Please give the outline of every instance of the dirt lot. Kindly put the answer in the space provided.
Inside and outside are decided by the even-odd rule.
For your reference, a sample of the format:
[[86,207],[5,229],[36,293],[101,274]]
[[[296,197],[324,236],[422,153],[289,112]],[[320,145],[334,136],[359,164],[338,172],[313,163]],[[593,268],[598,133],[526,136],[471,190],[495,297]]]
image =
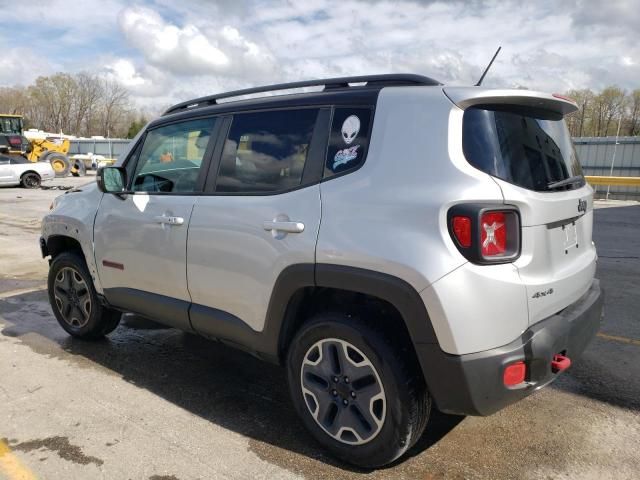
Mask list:
[[[131,317],[126,319],[108,340],[90,343],[71,339],[59,328],[50,310],[44,286],[48,264],[40,258],[38,243],[40,219],[59,191],[0,188],[0,439],[0,478],[95,479],[296,478],[411,478],[638,479],[640,466],[640,206],[615,202],[596,212],[595,237],[600,256],[598,274],[607,293],[605,321],[602,330],[582,359],[553,385],[487,419],[434,414],[424,437],[406,460],[385,470],[360,472],[329,458],[300,426],[289,401],[284,371],[215,343]],[[57,179],[56,184],[81,184],[93,179]]]

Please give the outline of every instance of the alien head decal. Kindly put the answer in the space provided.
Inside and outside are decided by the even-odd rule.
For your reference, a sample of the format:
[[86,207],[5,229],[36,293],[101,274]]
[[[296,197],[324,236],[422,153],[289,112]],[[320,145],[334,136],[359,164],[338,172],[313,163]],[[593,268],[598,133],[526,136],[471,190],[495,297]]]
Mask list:
[[360,121],[358,117],[354,115],[348,116],[343,123],[341,131],[344,142],[349,145],[354,141],[358,134],[360,129]]

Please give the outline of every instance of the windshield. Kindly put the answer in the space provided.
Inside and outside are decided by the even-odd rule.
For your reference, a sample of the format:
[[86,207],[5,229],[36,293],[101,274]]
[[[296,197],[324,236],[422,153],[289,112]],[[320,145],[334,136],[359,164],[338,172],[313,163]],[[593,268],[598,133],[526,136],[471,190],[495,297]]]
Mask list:
[[18,117],[0,117],[0,133],[5,134],[22,134],[22,118]]
[[465,111],[463,122],[463,148],[465,156],[472,165],[488,174],[519,186],[536,191],[545,191],[578,188],[584,185],[584,179],[559,187],[549,186],[555,183],[573,177],[582,177],[582,171],[566,125],[562,116],[551,112],[504,106],[488,107],[472,107]]

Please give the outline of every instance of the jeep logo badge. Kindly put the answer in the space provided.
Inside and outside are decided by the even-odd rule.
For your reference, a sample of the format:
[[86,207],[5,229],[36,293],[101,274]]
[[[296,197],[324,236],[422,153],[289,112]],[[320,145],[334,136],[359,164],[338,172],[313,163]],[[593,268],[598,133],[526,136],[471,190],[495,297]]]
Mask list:
[[587,206],[587,202],[588,201],[579,199],[578,204],[578,212],[586,213]]

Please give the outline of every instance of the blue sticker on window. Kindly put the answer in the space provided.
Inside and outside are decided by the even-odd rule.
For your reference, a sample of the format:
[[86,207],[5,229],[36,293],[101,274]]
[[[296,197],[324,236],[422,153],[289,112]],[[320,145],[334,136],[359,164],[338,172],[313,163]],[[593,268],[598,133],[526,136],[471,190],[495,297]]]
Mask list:
[[355,146],[338,151],[334,157],[333,170],[335,170],[338,166],[346,164],[351,161],[357,158],[358,154],[358,149],[361,145],[355,145]]
[[364,107],[335,107],[334,112],[330,140],[325,167],[324,178],[349,170],[353,170],[359,167],[364,161],[368,147],[369,135],[372,113],[372,109]]

